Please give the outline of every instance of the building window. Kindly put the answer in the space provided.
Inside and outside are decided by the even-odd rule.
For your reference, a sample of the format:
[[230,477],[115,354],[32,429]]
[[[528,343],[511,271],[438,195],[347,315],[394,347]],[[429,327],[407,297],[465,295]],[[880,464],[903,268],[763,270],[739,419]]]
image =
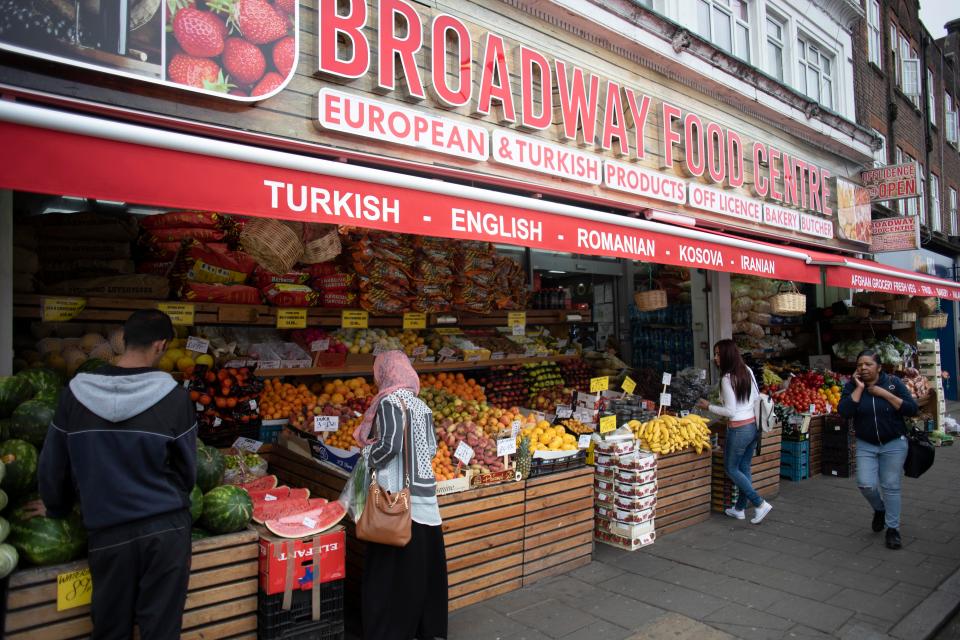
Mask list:
[[745,60],[750,62],[750,34],[749,5],[743,0],[698,0],[698,33],[713,43],[719,48]]
[[868,53],[870,61],[882,69],[882,48],[880,22],[880,5],[879,0],[868,0],[867,14],[868,22]]
[[928,68],[926,71],[927,86],[928,102],[928,116],[930,124],[937,126],[936,111],[936,106],[934,78],[933,72]]
[[802,93],[831,109],[834,105],[833,94],[833,59],[820,45],[801,37],[797,39],[798,87]]
[[942,225],[939,192],[939,177],[935,174],[931,172],[930,179],[930,211],[932,219],[932,230],[939,233],[942,229]]
[[911,49],[911,56],[904,74],[906,89],[916,109],[920,109],[922,89],[922,68],[918,53],[916,49]]
[[958,145],[958,128],[960,128],[960,122],[958,122],[958,113],[955,107],[955,103],[952,97],[949,93],[945,93],[944,103],[945,117],[945,136],[948,142],[955,145]]
[[892,55],[892,61],[891,59],[895,80],[895,85],[899,87],[901,84],[901,74],[899,48],[898,45],[899,39],[896,26],[893,24],[890,25],[890,44]]
[[881,167],[886,165],[888,161],[887,158],[886,137],[877,130],[873,128],[873,132],[880,138],[882,144],[880,148],[874,151],[874,167]]
[[949,190],[949,216],[951,227],[951,235],[957,235],[960,228],[958,225],[958,194],[956,189],[952,187]]
[[910,53],[909,40],[904,35],[900,34],[899,37],[899,53],[901,69],[900,76],[900,81],[899,85],[901,89],[905,90],[906,80],[904,73],[904,61],[910,59]]
[[[928,213],[926,206],[926,175],[922,166],[918,166],[918,173],[919,177],[918,184],[918,197],[919,203],[916,198],[912,200],[913,204],[913,213],[910,215],[921,215],[921,219],[924,220],[928,227],[930,227],[930,221],[927,217]],[[917,208],[919,205],[919,213]]]
[[785,47],[784,43],[785,27],[784,21],[768,13],[766,21],[767,41],[767,64],[769,73],[780,81],[784,83],[784,69]]

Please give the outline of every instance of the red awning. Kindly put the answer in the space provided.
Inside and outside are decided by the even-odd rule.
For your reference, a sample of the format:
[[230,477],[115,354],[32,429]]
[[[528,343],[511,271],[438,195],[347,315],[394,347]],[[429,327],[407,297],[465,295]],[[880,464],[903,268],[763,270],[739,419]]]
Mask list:
[[960,283],[929,275],[905,270],[871,261],[819,253],[811,254],[812,264],[821,265],[824,269],[826,284],[838,287],[882,292],[900,295],[930,296],[951,300],[960,300]]
[[8,102],[0,102],[0,136],[5,151],[0,155],[0,188],[119,201],[158,207],[213,210],[234,214],[365,227],[385,231],[494,242],[570,253],[600,255],[804,282],[820,282],[819,267],[809,264],[808,252],[577,207],[287,153]]

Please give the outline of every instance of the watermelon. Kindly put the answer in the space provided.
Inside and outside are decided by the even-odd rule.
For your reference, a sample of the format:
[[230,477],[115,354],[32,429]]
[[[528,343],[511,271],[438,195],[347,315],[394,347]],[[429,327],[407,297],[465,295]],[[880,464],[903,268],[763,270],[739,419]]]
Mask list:
[[268,520],[276,520],[288,516],[315,510],[327,503],[327,500],[323,498],[289,498],[270,502],[254,503],[253,521],[261,524]]
[[277,499],[282,499],[290,497],[291,488],[286,485],[281,485],[273,488],[256,491],[247,491],[254,503],[267,500],[266,496],[269,495]]
[[12,422],[10,418],[2,418],[0,421],[0,441],[6,440],[10,438],[10,426]]
[[78,367],[76,373],[90,373],[95,371],[100,368],[109,364],[108,362],[100,358],[89,358]]
[[6,492],[2,489],[0,489],[0,511],[3,511],[6,507],[8,503],[8,497]]
[[222,485],[213,489],[204,495],[203,502],[203,511],[200,521],[202,527],[215,534],[224,534],[242,530],[251,520],[253,509],[253,504],[249,495],[241,488],[231,485]]
[[65,563],[82,556],[86,546],[86,532],[79,517],[75,515],[62,519],[43,517],[26,518],[22,506],[10,514],[11,528],[9,542],[32,564],[42,566]]
[[193,541],[211,537],[211,534],[203,529],[194,527],[191,531],[191,537]]
[[34,397],[56,397],[62,385],[60,375],[51,369],[43,368],[34,368],[32,367],[20,372],[14,376],[26,381],[32,386],[34,393]]
[[[5,473],[6,469],[5,465],[1,460],[0,463],[0,483],[1,485],[4,477],[5,477]],[[0,506],[0,511],[2,511],[3,506]]]
[[30,491],[36,486],[37,478],[38,453],[36,447],[29,443],[18,439],[11,439],[0,444],[0,460],[5,464],[5,475],[2,485],[7,492],[13,495],[21,495]]
[[347,513],[344,507],[338,500],[326,504],[319,508],[294,515],[282,517],[276,520],[267,520],[264,525],[275,535],[286,538],[299,538],[318,534],[338,524]]
[[8,536],[10,532],[10,525],[8,521],[4,518],[0,516],[0,543],[4,542]]
[[249,492],[254,491],[259,491],[267,489],[272,489],[278,487],[278,480],[276,475],[266,475],[247,483],[240,485],[241,487]]
[[195,485],[190,494],[191,506],[190,510],[191,512],[192,521],[196,522],[201,515],[203,510],[203,493],[199,487]]
[[198,449],[197,456],[197,484],[205,494],[221,484],[225,468],[225,461],[224,457],[216,448],[205,445]]
[[11,418],[10,433],[11,437],[27,441],[38,448],[42,447],[49,426],[53,420],[57,408],[55,403],[50,400],[41,398],[26,401],[16,408]]
[[0,376],[0,418],[8,418],[19,405],[34,396],[34,389],[30,381],[23,377],[19,376]]
[[6,578],[17,566],[19,559],[19,555],[15,547],[9,544],[0,544],[0,579]]

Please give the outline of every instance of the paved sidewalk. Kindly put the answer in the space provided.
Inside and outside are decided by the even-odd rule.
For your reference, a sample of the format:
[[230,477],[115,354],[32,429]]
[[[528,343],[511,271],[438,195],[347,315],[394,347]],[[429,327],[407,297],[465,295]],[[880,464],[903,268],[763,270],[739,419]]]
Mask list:
[[450,640],[541,640],[546,638],[604,640],[689,640],[815,638],[924,640],[954,615],[960,603],[960,446],[938,448],[936,465],[920,479],[904,478],[903,550],[886,550],[883,535],[870,531],[871,511],[852,480],[819,475],[796,484],[784,480],[772,512],[760,526],[715,515],[708,522],[662,537],[650,547],[631,553],[597,543],[591,565],[450,614]]

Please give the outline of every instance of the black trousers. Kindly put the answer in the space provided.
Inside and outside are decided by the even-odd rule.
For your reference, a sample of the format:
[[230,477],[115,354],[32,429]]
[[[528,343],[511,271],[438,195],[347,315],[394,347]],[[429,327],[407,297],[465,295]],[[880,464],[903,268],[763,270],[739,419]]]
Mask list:
[[447,637],[447,573],[442,527],[422,525],[413,521],[411,541],[403,548],[367,542],[361,589],[361,612],[364,640],[430,640]]
[[179,638],[190,572],[191,552],[191,517],[188,510],[165,514],[91,533],[89,540],[89,562],[93,584],[92,607],[93,630],[92,640],[128,640],[132,637],[134,624],[138,625],[141,640],[174,640]]

